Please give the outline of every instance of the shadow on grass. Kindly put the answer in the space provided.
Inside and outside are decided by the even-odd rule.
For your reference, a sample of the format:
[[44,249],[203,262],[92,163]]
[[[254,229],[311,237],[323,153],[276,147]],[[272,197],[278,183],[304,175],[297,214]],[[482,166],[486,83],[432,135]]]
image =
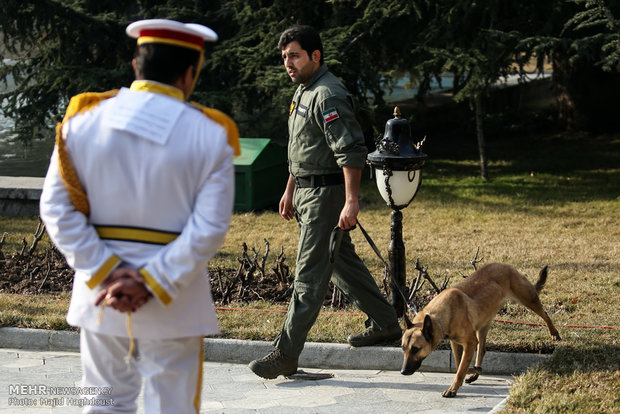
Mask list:
[[620,346],[607,343],[588,343],[584,341],[576,344],[558,346],[552,356],[517,379],[511,390],[506,412],[566,413],[590,413],[617,412],[618,404],[617,394],[620,364]]
[[575,372],[610,371],[612,372],[620,370],[620,346],[612,344],[592,343],[585,343],[583,342],[578,344],[558,345],[551,357],[540,365],[540,369],[544,370],[553,374],[562,375],[570,375]]

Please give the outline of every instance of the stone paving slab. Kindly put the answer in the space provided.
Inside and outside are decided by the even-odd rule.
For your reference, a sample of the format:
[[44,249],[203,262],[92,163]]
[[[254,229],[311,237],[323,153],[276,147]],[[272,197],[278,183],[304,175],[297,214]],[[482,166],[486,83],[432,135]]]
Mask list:
[[[462,386],[456,398],[448,399],[441,397],[441,392],[450,386],[454,373],[418,372],[411,376],[403,376],[398,371],[384,370],[357,370],[345,369],[311,370],[315,372],[331,372],[334,378],[316,381],[294,380],[281,377],[275,380],[264,380],[254,375],[244,363],[204,362],[204,372],[201,413],[332,413],[436,413],[491,412],[506,400],[512,380],[510,376],[484,375],[474,384]],[[79,395],[70,387],[79,387],[81,375],[80,354],[73,352],[49,351],[34,351],[15,349],[0,349],[0,414],[19,414],[34,413],[72,414],[81,412],[78,402]],[[51,387],[66,387],[68,394],[62,396],[50,395]],[[139,413],[144,413],[141,394]]]

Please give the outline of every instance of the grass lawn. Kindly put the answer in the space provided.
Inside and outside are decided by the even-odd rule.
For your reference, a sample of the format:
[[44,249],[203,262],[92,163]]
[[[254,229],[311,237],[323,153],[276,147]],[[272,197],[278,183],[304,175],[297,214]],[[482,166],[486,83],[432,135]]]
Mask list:
[[[533,325],[543,321],[520,305],[508,304],[497,318],[515,323],[494,322],[488,337],[488,350],[554,353],[548,361],[516,379],[506,411],[511,412],[620,412],[620,308],[620,135],[593,136],[552,132],[531,134],[521,133],[487,137],[490,181],[480,180],[475,140],[465,137],[429,137],[425,150],[430,157],[425,169],[421,190],[412,204],[402,212],[409,280],[415,274],[414,264],[417,258],[437,281],[449,276],[451,285],[473,270],[470,261],[478,248],[484,263],[499,262],[511,264],[534,281],[543,265],[549,265],[549,276],[540,298],[563,338],[561,342],[552,341],[545,327]],[[274,211],[235,213],[228,238],[210,265],[236,268],[243,241],[250,247],[263,248],[265,238],[270,242],[272,253],[284,249],[287,264],[294,270],[297,233],[296,223],[282,221]],[[24,296],[0,294],[0,325],[68,329],[64,320],[68,296]],[[285,314],[255,310],[284,310],[285,306],[261,302],[227,305],[238,310],[218,310],[223,338],[272,340],[280,328]],[[386,251],[389,243],[390,213],[371,180],[364,180],[361,193],[362,210],[359,220],[380,248]],[[364,317],[354,308],[336,312],[326,308],[309,334],[309,341],[344,342],[348,334],[362,329]],[[20,249],[22,237],[31,238],[37,220],[0,218],[0,234],[8,232],[3,250],[5,254]],[[359,253],[381,286],[383,266],[358,231],[351,233]]]

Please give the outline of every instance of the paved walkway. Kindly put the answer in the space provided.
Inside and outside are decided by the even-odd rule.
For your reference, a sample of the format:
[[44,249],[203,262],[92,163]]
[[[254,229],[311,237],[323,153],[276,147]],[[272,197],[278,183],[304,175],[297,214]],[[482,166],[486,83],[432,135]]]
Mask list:
[[[508,394],[511,383],[511,376],[483,375],[475,384],[462,386],[456,399],[441,398],[441,392],[447,388],[453,379],[453,373],[418,372],[411,376],[403,376],[398,371],[330,369],[326,370],[304,369],[308,372],[329,372],[334,374],[333,378],[316,381],[294,380],[281,377],[275,380],[264,380],[254,375],[245,364],[205,361],[201,413],[363,413],[435,413],[490,412],[504,401]],[[59,414],[80,412],[78,391],[71,387],[79,387],[81,374],[79,354],[75,352],[49,351],[37,351],[0,348],[0,414],[52,413]],[[52,395],[52,387],[62,387],[66,395]],[[139,412],[143,412],[141,402]]]

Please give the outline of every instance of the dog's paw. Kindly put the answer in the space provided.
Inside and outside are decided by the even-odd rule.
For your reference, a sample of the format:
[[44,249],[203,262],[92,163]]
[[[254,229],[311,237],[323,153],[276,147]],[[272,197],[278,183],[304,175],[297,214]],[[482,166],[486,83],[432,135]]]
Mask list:
[[478,367],[474,366],[469,368],[468,371],[469,374],[473,374],[464,380],[467,384],[472,383],[478,379],[480,374],[482,373],[482,367]]
[[469,384],[474,382],[475,381],[479,378],[479,374],[477,373],[470,375],[469,377],[465,379],[465,382]]
[[442,393],[442,397],[448,398],[452,398],[456,397],[457,393],[458,392],[451,390],[453,389],[448,389]]

